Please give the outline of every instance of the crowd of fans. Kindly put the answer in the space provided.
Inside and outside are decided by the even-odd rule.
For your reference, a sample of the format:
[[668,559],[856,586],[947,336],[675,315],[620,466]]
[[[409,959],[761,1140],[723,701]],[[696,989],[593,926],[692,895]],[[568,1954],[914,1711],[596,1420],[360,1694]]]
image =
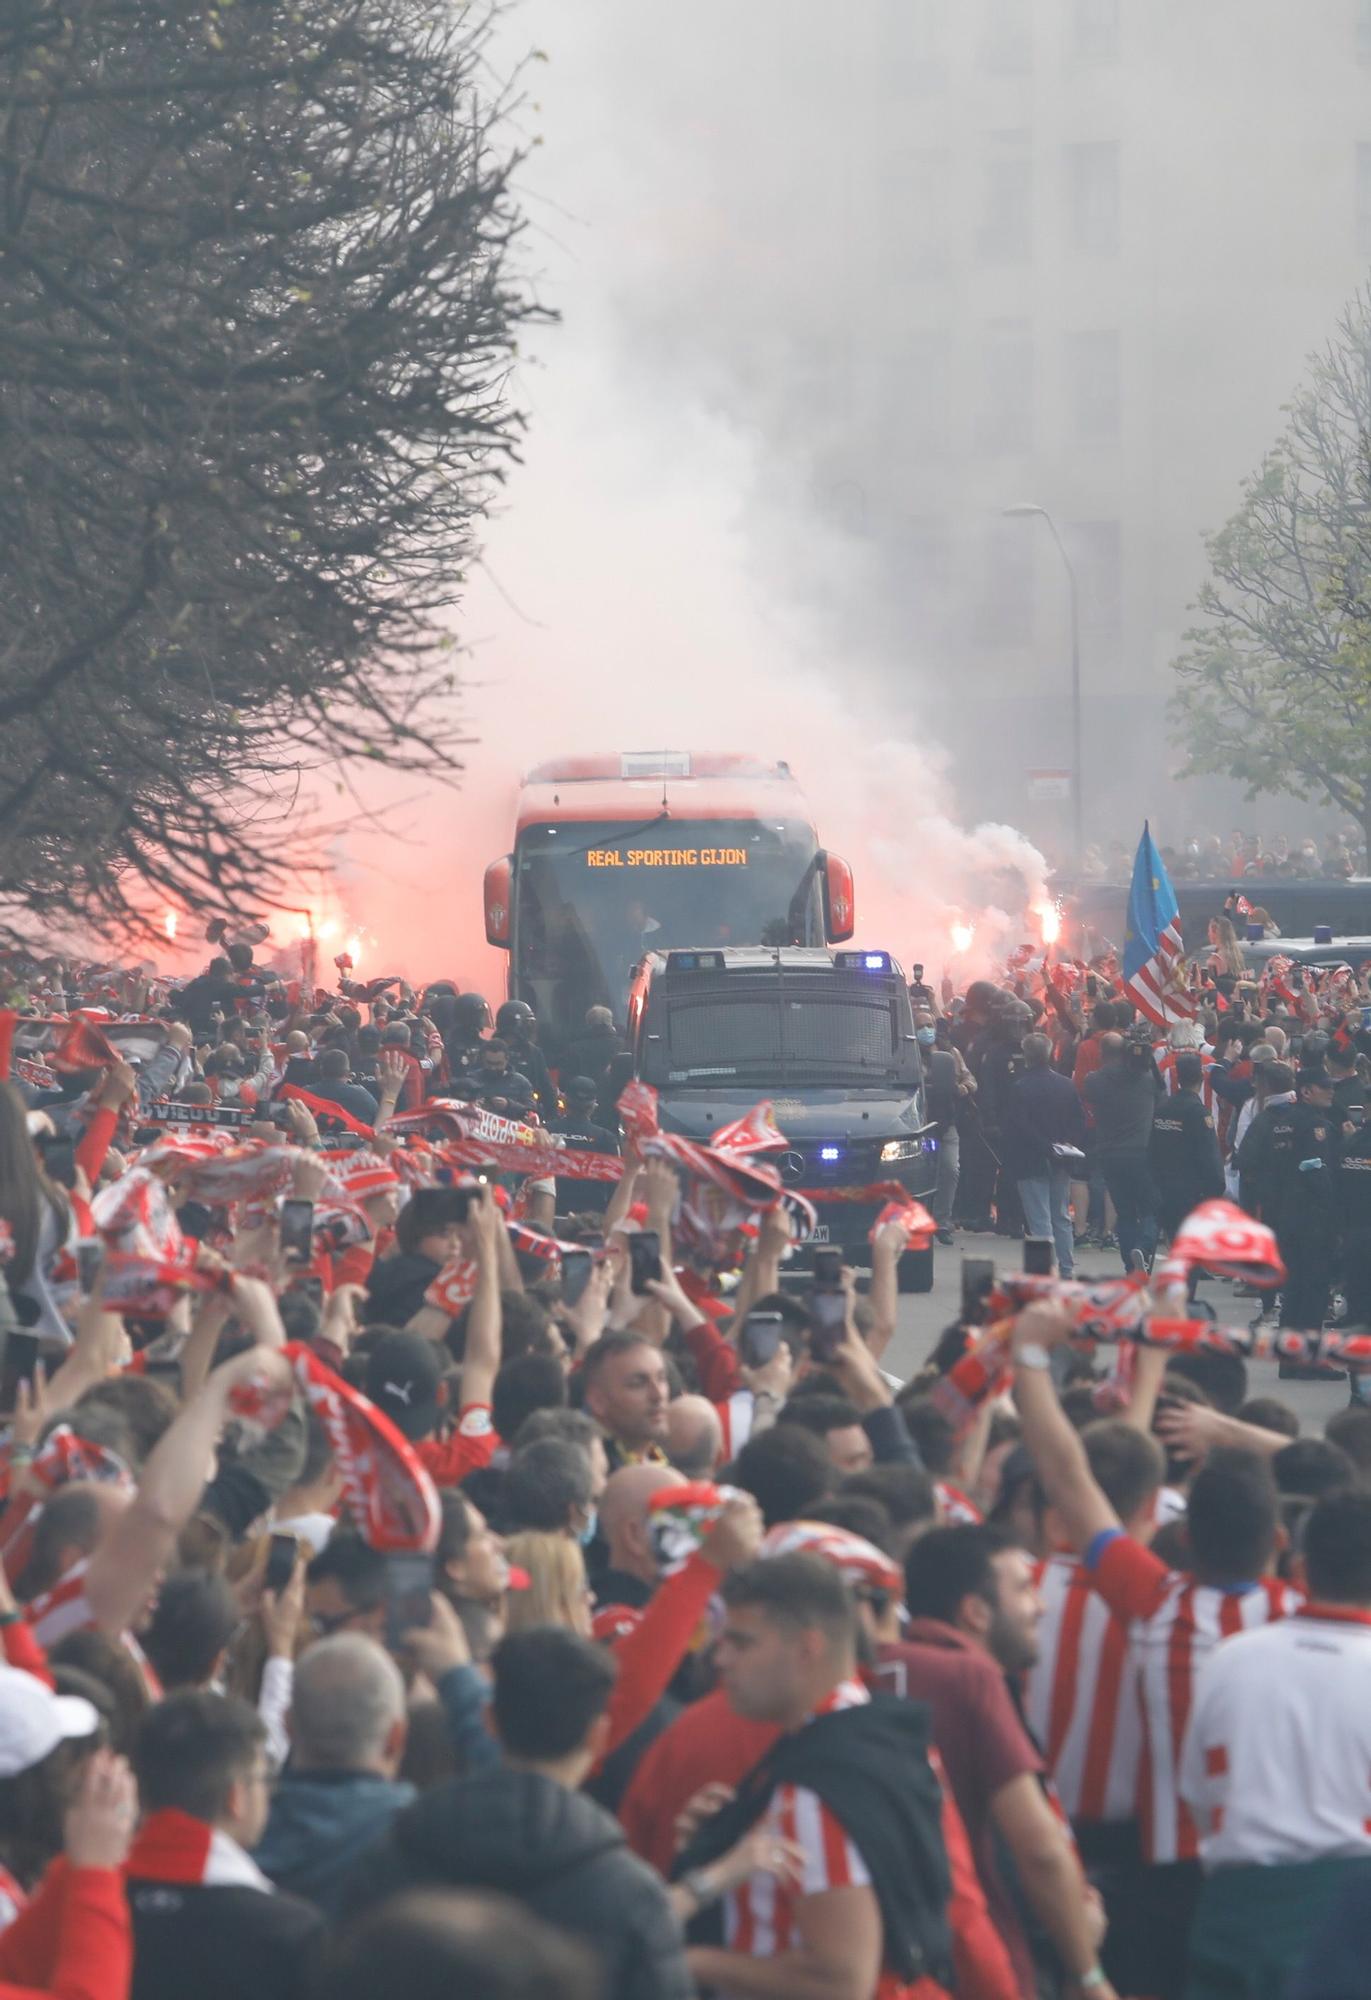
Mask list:
[[[1261,835],[1236,829],[1226,837],[1216,832],[1190,834],[1179,843],[1161,845],[1162,858],[1174,880],[1229,880],[1264,877],[1343,880],[1366,873],[1367,859],[1365,836],[1357,826],[1348,824],[1319,839],[1308,835],[1296,840],[1278,832],[1267,842]],[[1084,852],[1081,872],[1086,879],[1126,882],[1131,874],[1132,854],[1120,841],[1091,845]]]
[[[671,2000],[694,1993],[799,2000],[1278,1995],[1327,2000],[1371,1992],[1364,1879],[1371,1866],[1371,1731],[1358,1674],[1371,1660],[1371,1412],[1355,1399],[1317,1439],[1228,1352],[1084,1348],[1062,1292],[996,1319],[970,1296],[925,1368],[903,1385],[885,1373],[907,1223],[881,1219],[836,1328],[785,1275],[797,1225],[784,1201],[738,1203],[658,1146],[609,1017],[594,1019],[555,1079],[521,1002],[499,1013],[450,984],[306,990],[260,968],[244,940],[179,987],[68,961],[7,960],[0,1118],[5,1495],[0,1542],[0,1987],[76,2000],[405,1995],[408,2000]],[[1371,1142],[1364,1142],[1365,972],[1248,977],[1220,928],[1192,983],[1196,1020],[1165,1038],[1135,1017],[1112,966],[1018,960],[1001,983],[913,996],[944,1172],[933,1218],[1051,1239],[1062,1279],[1085,1241],[1139,1282],[1195,1203],[1228,1192],[1274,1230],[1285,1266],[1280,1323],[1317,1330],[1340,1289],[1346,1320],[1371,1318]]]

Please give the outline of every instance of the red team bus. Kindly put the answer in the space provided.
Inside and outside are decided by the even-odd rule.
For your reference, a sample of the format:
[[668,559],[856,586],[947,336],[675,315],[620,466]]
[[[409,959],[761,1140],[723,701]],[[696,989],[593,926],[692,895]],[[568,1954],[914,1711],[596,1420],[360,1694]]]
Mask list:
[[486,939],[510,953],[508,994],[533,1006],[550,1061],[567,1038],[580,1030],[591,1005],[607,1004],[622,1027],[632,969],[646,953],[679,946],[816,945],[846,941],[854,930],[853,877],[845,861],[822,850],[804,795],[786,764],[741,756],[652,751],[549,760],[528,772],[519,795],[513,851],[486,869],[484,889]]

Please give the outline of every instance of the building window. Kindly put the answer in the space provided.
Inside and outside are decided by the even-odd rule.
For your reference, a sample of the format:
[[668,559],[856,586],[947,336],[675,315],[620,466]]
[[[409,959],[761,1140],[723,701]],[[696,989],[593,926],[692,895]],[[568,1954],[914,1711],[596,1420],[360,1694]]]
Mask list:
[[1122,624],[1122,547],[1120,523],[1114,520],[1071,523],[1066,532],[1066,544],[1073,558],[1079,583],[1081,620],[1084,629],[1101,638],[1117,634]]
[[984,170],[984,200],[977,244],[980,257],[986,262],[1014,262],[1027,260],[1031,253],[1032,165],[1026,134],[994,134]]
[[982,67],[996,74],[1019,75],[1029,73],[1032,61],[1031,0],[982,0],[982,15],[980,56]]
[[1356,234],[1358,255],[1371,260],[1371,144],[1361,143],[1356,148]]
[[949,258],[949,234],[951,159],[946,149],[909,148],[887,156],[881,167],[880,190],[886,271],[896,283],[903,276],[925,277],[945,269]]
[[1073,434],[1079,442],[1106,442],[1118,439],[1120,427],[1120,378],[1119,339],[1116,330],[1069,333],[1066,337],[1066,398]]
[[977,640],[984,646],[1026,646],[1032,638],[1034,583],[1034,537],[1023,532],[1025,524],[1019,520],[996,518],[987,525],[984,555],[984,570],[973,622]]
[[1119,0],[1072,0],[1070,27],[1071,31],[1071,52],[1074,60],[1085,63],[1102,63],[1116,60],[1119,50]]
[[1066,149],[1067,200],[1071,246],[1079,255],[1110,256],[1117,252],[1119,232],[1119,169],[1118,146],[1111,141],[1070,145]]
[[1012,320],[995,323],[987,329],[984,344],[983,394],[977,428],[977,444],[988,455],[1024,454],[1031,450],[1033,430],[1033,340],[1027,321]]

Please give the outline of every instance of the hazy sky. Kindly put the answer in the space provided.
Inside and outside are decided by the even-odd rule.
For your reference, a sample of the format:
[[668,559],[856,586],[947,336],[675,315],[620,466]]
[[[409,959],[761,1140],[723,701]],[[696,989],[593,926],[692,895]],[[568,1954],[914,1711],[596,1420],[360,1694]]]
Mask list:
[[[443,899],[460,957],[475,956],[472,872],[507,846],[518,770],[556,751],[696,746],[787,756],[811,795],[823,837],[857,863],[864,938],[925,957],[977,891],[979,865],[1026,852],[999,823],[1015,817],[1024,763],[1051,761],[1063,727],[1064,604],[1051,549],[1034,548],[1033,637],[1002,657],[973,648],[980,542],[1008,499],[1039,498],[1070,520],[1123,512],[1129,587],[1112,647],[1087,634],[1087,830],[1133,839],[1143,810],[1164,811],[1166,667],[1202,569],[1200,528],[1218,526],[1278,425],[1280,403],[1357,273],[1355,131],[1369,73],[1356,63],[1357,0],[1120,0],[1126,59],[1061,110],[1062,49],[1077,0],[1022,0],[1041,30],[1028,80],[980,76],[968,23],[1014,12],[962,0],[862,0],[843,10],[815,0],[521,0],[502,20],[492,68],[517,79],[516,131],[534,147],[519,177],[529,223],[521,256],[562,324],[530,335],[514,391],[531,419],[524,466],[511,476],[461,623],[471,649],[465,706],[478,739],[463,792],[409,813],[415,858],[447,857]],[[970,463],[984,307],[966,284],[947,302],[886,262],[903,229],[944,231],[955,260],[985,222],[980,147],[1026,118],[1035,156],[1035,224],[1046,247],[1059,203],[1058,140],[1113,134],[1121,147],[1125,257],[1107,268],[1064,271],[1065,305],[1048,260],[1005,280],[1004,303],[1033,317],[1043,406],[1029,458]],[[910,62],[922,21],[966,67],[968,150],[931,197],[893,196],[880,179],[905,127],[875,118],[891,65]],[[1074,453],[1060,414],[1059,326],[1118,324],[1126,373],[1116,497],[1089,453]],[[411,906],[432,900],[422,869],[369,849],[353,888],[374,928],[412,935]],[[951,346],[949,436],[927,462],[908,444],[923,355],[933,337]],[[954,586],[922,616],[909,531],[939,509]],[[1190,795],[1194,824],[1233,825],[1233,805]],[[903,121],[916,151],[937,133],[916,97]]]

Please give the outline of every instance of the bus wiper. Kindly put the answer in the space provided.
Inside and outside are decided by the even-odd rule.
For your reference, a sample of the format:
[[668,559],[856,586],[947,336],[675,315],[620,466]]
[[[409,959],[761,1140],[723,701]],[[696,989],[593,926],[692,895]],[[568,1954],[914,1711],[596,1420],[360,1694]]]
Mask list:
[[614,846],[655,829],[671,818],[670,810],[664,806],[651,821],[625,830],[619,834],[602,839],[576,850],[568,850],[568,858],[576,858]]

